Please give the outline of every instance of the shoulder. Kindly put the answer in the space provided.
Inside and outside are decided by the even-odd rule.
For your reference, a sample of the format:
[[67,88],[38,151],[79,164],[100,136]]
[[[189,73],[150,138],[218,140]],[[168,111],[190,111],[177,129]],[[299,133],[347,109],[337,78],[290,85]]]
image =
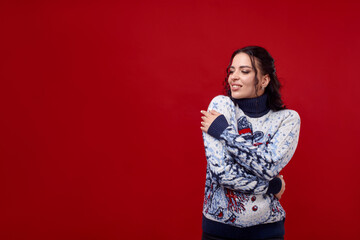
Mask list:
[[288,109],[284,109],[282,110],[276,111],[272,113],[272,115],[283,118],[284,119],[289,119],[296,120],[300,121],[300,115],[294,110]]
[[209,105],[208,110],[214,110],[220,113],[224,114],[234,108],[234,104],[232,100],[227,96],[222,95],[218,95],[212,99]]
[[224,115],[228,122],[232,122],[230,120],[235,114],[235,110],[233,101],[227,96],[222,95],[218,95],[212,99],[208,107],[208,111],[213,110],[214,110]]
[[209,105],[209,107],[210,107],[218,105],[234,105],[231,99],[227,96],[221,95],[217,95],[219,96],[214,97],[211,101]]
[[300,122],[301,124],[300,116],[297,111],[289,109],[284,109],[272,113],[273,117],[273,120],[278,121],[280,121],[280,126],[283,127],[300,128]]
[[288,118],[296,119],[300,119],[300,116],[297,111],[289,109],[285,109],[283,110],[277,111],[284,115]]

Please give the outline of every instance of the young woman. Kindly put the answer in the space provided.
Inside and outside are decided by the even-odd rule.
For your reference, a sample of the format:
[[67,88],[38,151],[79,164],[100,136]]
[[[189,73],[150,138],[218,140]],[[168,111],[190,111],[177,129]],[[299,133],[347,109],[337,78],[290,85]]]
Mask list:
[[211,102],[207,111],[200,111],[203,115],[201,124],[207,161],[207,167],[203,213],[203,240],[210,239],[283,239],[285,214],[279,200],[285,189],[285,183],[279,173],[293,156],[298,142],[300,126],[300,118],[296,111],[286,109],[282,102],[279,90],[280,86],[276,73],[273,58],[263,47],[251,46],[237,50],[232,54],[230,64],[227,69],[227,76],[225,80],[225,87],[229,96],[217,96]]

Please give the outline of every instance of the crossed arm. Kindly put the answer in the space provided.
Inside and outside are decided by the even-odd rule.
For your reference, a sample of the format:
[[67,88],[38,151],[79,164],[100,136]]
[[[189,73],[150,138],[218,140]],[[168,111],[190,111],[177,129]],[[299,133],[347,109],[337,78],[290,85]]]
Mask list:
[[[209,112],[203,111],[202,122],[201,128],[204,133],[204,140],[209,170],[219,183],[225,186],[239,191],[257,193],[264,193],[265,189],[271,181],[280,180],[276,178],[281,169],[285,166],[292,156],[296,147],[298,137],[300,120],[296,112],[289,112],[279,127],[279,129],[268,143],[261,146],[254,146],[251,140],[247,140],[239,135],[233,125],[229,125],[224,116],[225,115],[231,122],[231,108],[223,106],[225,104],[220,104],[217,97],[210,103]],[[214,125],[221,129],[220,134],[215,134],[213,130],[211,137],[208,133],[216,118],[216,121]],[[285,183],[282,176],[278,176],[282,183],[282,189],[276,194],[279,199],[285,189]],[[238,187],[239,183],[248,183]],[[281,134],[281,136],[276,136],[276,134]],[[223,111],[224,115],[219,113]],[[215,150],[218,154],[214,154]]]

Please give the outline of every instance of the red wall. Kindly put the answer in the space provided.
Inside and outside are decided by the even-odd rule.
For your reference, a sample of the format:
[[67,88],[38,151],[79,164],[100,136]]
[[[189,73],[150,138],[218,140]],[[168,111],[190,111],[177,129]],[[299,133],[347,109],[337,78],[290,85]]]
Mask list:
[[252,44],[261,45],[268,49],[276,60],[278,73],[283,85],[283,97],[288,107],[297,110],[302,118],[301,136],[297,152],[283,173],[287,184],[286,192],[281,201],[287,212],[286,239],[356,239],[359,212],[359,121],[358,100],[360,84],[358,73],[360,43],[358,10],[360,5],[354,1],[313,1],[298,3],[286,1],[204,1],[111,2],[107,1],[26,1],[1,1],[0,7],[0,234],[2,239],[201,239],[201,216],[206,164],[200,128],[200,110],[205,109],[213,97],[222,93],[222,83],[231,53],[238,48]]

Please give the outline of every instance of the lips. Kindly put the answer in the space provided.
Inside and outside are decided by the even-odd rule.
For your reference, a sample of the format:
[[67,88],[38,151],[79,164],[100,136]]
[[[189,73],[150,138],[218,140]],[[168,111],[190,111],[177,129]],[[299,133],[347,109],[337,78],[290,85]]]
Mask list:
[[243,85],[237,84],[231,84],[231,90],[235,91],[240,89],[242,86]]

